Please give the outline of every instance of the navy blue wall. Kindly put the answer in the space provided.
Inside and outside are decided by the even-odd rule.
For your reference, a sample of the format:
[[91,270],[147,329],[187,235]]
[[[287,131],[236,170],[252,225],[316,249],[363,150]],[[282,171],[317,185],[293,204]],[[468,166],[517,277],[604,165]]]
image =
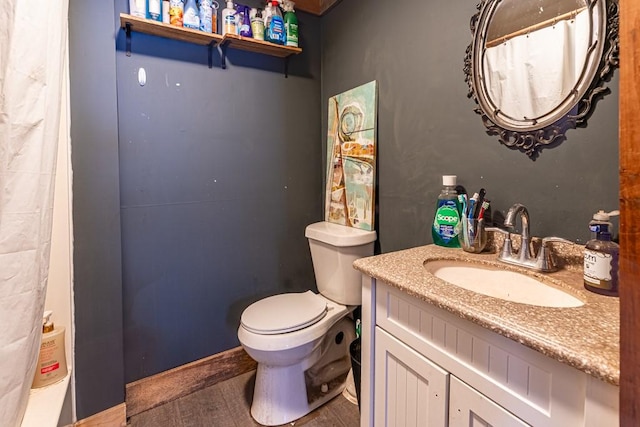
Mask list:
[[[299,12],[303,53],[291,59],[288,79],[283,76],[283,59],[228,49],[227,70],[220,69],[220,51],[216,49],[213,69],[207,67],[206,47],[135,33],[132,37],[132,56],[126,57],[124,35],[121,31],[117,45],[117,66],[123,268],[125,381],[129,382],[238,346],[237,331],[242,310],[256,299],[285,291],[315,289],[308,244],[304,236],[305,225],[322,219],[322,158],[321,143],[319,19]],[[146,69],[147,85],[138,85],[138,69]],[[120,11],[126,11],[127,2],[119,1]]]
[[69,6],[70,88],[73,185],[75,352],[75,369],[77,414],[80,419],[124,402],[123,330],[118,149],[118,129],[116,88],[114,2],[89,2],[82,0],[71,0]]
[[[79,420],[124,401],[124,384],[240,345],[236,335],[241,311],[253,301],[275,293],[315,289],[313,271],[303,227],[322,218],[322,160],[320,122],[320,24],[318,18],[299,12],[303,53],[290,60],[288,78],[284,78],[284,60],[259,54],[229,50],[226,70],[220,69],[220,49],[213,51],[214,69],[208,69],[207,48],[134,32],[132,39],[132,57],[126,57],[124,32],[119,28],[119,14],[128,10],[128,2],[70,2],[72,144],[74,176],[74,204],[77,413]],[[138,85],[138,68],[146,69],[147,85]]]

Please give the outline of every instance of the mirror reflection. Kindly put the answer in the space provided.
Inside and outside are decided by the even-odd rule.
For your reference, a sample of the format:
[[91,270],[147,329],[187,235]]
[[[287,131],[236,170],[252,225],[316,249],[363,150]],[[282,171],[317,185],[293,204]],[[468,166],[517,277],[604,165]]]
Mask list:
[[604,91],[604,82],[610,78],[613,65],[617,65],[617,2],[613,0],[482,0],[478,6],[479,12],[471,20],[473,40],[467,51],[465,71],[470,89],[469,94],[477,103],[488,133],[498,135],[502,144],[525,151],[533,159],[542,147],[559,142],[567,130],[581,124],[590,112],[594,95]]
[[[504,115],[512,119],[526,121],[540,118],[556,108],[572,93],[586,65],[588,48],[598,39],[597,28],[591,34],[589,12],[584,1],[571,1],[554,4],[549,0],[528,3],[516,0],[504,0],[497,6],[488,28],[482,65],[488,100],[495,109],[499,109]],[[534,3],[538,10],[528,11]],[[509,68],[502,65],[509,64]]]

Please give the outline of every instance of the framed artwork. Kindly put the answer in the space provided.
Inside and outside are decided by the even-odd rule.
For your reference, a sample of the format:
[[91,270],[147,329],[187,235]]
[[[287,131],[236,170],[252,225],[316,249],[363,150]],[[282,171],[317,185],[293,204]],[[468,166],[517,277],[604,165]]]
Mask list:
[[330,98],[328,111],[327,165],[325,204],[325,221],[370,231],[374,230],[376,145],[377,103],[377,82],[373,81]]

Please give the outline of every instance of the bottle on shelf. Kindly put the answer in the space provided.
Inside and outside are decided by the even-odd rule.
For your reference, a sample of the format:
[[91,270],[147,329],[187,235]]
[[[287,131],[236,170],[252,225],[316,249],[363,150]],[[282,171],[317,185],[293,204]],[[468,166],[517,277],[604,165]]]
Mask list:
[[169,10],[170,24],[176,26],[181,27],[183,26],[184,4],[183,0],[170,0]]
[[277,0],[271,0],[271,15],[267,19],[268,21],[265,25],[265,40],[275,44],[284,45],[286,41],[286,37],[284,23]]
[[186,0],[184,7],[183,27],[198,30],[200,29],[200,23],[198,7],[196,4],[196,0]]
[[146,0],[146,18],[156,21],[162,22],[162,0]]
[[249,14],[249,8],[243,5],[241,8],[241,16],[240,20],[241,22],[238,30],[240,35],[244,37],[252,37],[252,32]]
[[199,29],[204,32],[209,33],[213,33],[212,20],[213,8],[212,4],[212,0],[200,0],[199,17],[200,25]]
[[286,36],[286,41],[285,46],[298,47],[299,43],[298,36],[298,22],[297,17],[295,14],[294,6],[294,2],[285,0],[284,5],[285,14],[284,17],[284,21]]
[[147,18],[147,5],[146,0],[129,0],[129,11],[130,15],[142,18]]
[[253,38],[257,40],[264,40],[264,22],[261,9],[251,9],[251,26]]
[[222,34],[237,34],[236,15],[236,11],[234,5],[232,1],[227,1],[226,6],[222,11]]

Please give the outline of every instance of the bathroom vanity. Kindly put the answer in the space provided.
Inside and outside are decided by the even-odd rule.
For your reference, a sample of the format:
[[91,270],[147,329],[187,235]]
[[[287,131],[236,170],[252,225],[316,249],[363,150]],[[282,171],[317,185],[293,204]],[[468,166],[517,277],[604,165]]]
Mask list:
[[[619,300],[584,291],[580,264],[582,247],[577,245],[564,249],[565,258],[559,272],[544,274],[499,263],[495,254],[469,254],[459,250],[430,245],[356,260],[354,267],[363,273],[361,421],[362,426],[604,426],[618,425],[619,343]],[[452,261],[509,271],[529,276],[578,299],[583,304],[575,307],[538,306],[492,297],[446,282],[430,272],[426,266],[435,261]]]

